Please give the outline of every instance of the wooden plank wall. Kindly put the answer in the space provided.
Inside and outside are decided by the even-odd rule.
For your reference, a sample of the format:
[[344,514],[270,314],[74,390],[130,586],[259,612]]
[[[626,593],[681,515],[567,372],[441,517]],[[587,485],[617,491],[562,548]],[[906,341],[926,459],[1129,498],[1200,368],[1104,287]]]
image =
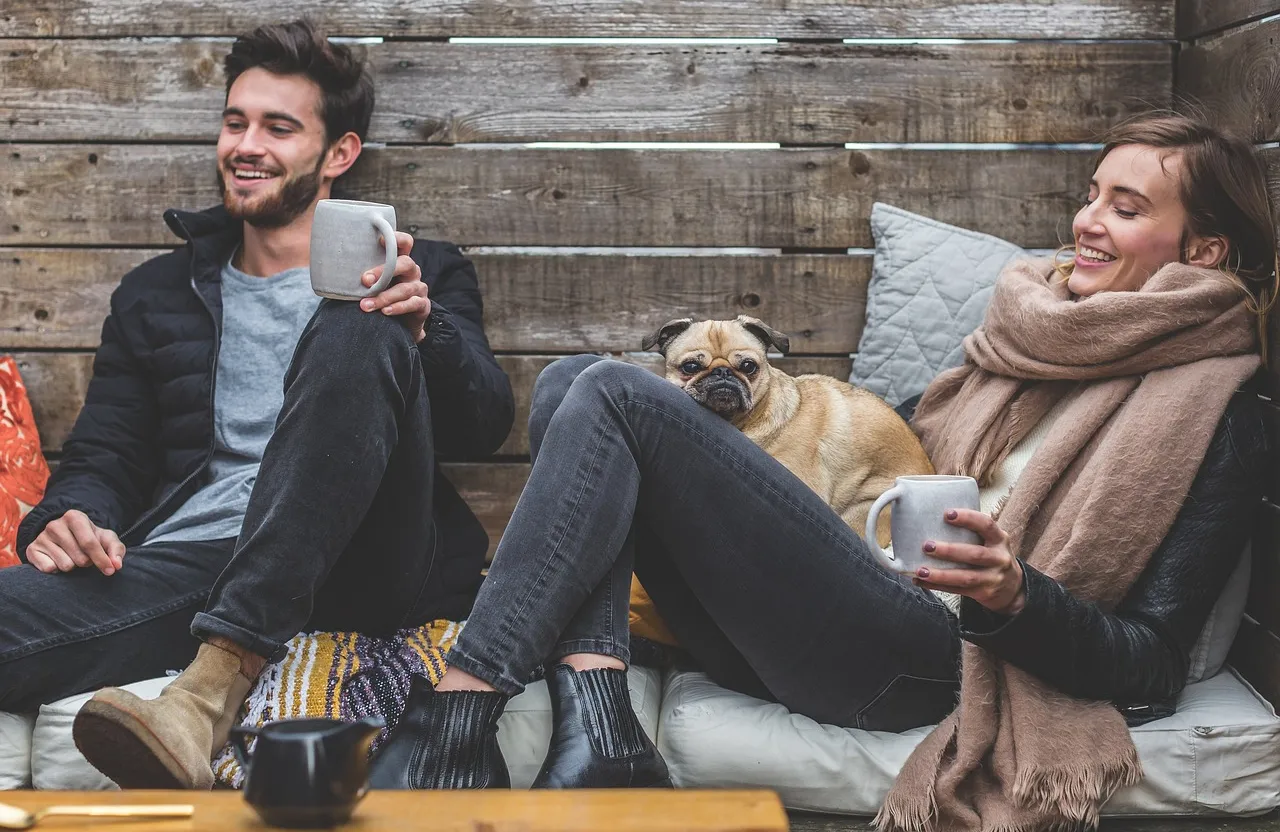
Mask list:
[[[1280,0],[1181,0],[1178,11],[1178,30],[1183,42],[1178,61],[1176,90],[1181,106],[1208,115],[1213,121],[1231,129],[1255,142],[1270,170],[1270,193],[1276,227],[1280,231],[1280,82]],[[1253,551],[1253,577],[1246,621],[1233,649],[1232,660],[1275,704],[1280,705],[1280,475],[1269,479],[1268,501],[1259,513]],[[1280,448],[1280,313],[1272,313],[1270,329],[1270,363],[1264,400],[1273,448]]]
[[[175,242],[158,219],[167,206],[197,209],[214,202],[212,150],[224,90],[220,63],[231,36],[258,23],[309,14],[333,36],[382,38],[362,45],[380,91],[368,148],[348,186],[362,197],[394,203],[405,231],[459,243],[473,252],[486,296],[488,330],[525,408],[535,373],[555,356],[589,350],[622,354],[638,350],[641,335],[673,316],[756,314],[791,334],[797,355],[789,367],[845,376],[861,329],[870,258],[868,217],[872,202],[881,200],[1036,247],[1053,247],[1069,236],[1070,218],[1083,194],[1092,152],[1056,144],[1090,142],[1104,128],[1144,108],[1171,104],[1175,55],[1173,0],[802,0],[580,3],[563,0],[305,0],[290,4],[245,0],[25,0],[0,9],[0,321],[0,350],[15,352],[28,379],[47,450],[54,458],[78,410],[110,290],[125,270]],[[494,462],[453,466],[449,471],[497,539],[527,473],[527,438],[521,425]],[[451,38],[605,38],[595,42],[449,42]],[[594,142],[653,142],[655,146],[598,148]],[[671,142],[729,143],[675,150]]]

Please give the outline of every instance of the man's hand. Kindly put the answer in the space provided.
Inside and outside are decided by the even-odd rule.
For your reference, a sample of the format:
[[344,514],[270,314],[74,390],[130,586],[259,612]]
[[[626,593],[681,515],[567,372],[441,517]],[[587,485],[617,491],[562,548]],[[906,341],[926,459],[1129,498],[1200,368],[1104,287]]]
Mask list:
[[[431,309],[427,286],[422,281],[421,269],[409,255],[413,244],[413,237],[407,233],[397,232],[396,239],[398,254],[393,281],[385,290],[360,302],[361,309],[367,312],[380,311],[384,314],[397,317],[408,328],[416,344],[425,338],[425,325]],[[384,266],[377,266],[364,274],[362,281],[367,288],[373,286],[381,275]]]
[[924,552],[934,557],[973,567],[968,569],[943,569],[920,567],[912,578],[917,586],[968,596],[993,612],[1006,615],[1016,615],[1024,606],[1025,596],[1021,566],[1008,547],[1008,536],[991,517],[981,512],[964,509],[953,509],[946,512],[944,519],[948,524],[975,531],[983,540],[982,545],[927,541],[923,547]]
[[67,572],[79,567],[95,566],[105,575],[110,576],[120,569],[126,548],[114,531],[96,527],[84,512],[72,510],[47,524],[39,536],[28,546],[26,553],[28,562],[44,573]]

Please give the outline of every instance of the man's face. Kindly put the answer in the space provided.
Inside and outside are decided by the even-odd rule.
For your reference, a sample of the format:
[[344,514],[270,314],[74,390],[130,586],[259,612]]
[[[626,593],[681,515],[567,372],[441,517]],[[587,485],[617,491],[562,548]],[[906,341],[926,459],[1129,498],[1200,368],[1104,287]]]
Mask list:
[[228,92],[217,148],[218,179],[225,207],[232,216],[262,228],[283,227],[305,212],[315,203],[325,182],[322,172],[326,160],[327,144],[321,112],[321,90],[314,82],[300,75],[278,76],[258,67],[240,74]]

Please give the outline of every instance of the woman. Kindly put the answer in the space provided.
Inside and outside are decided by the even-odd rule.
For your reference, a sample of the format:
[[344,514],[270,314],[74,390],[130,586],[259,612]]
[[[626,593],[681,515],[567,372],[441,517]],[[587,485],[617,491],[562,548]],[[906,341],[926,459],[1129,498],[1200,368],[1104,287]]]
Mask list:
[[[894,731],[936,722],[961,703],[910,759],[881,816],[893,828],[1025,828],[1092,817],[1112,790],[1141,776],[1136,755],[1117,707],[1170,701],[1184,685],[1189,651],[1242,550],[1261,488],[1265,443],[1256,397],[1243,388],[1259,366],[1259,334],[1276,289],[1275,248],[1260,165],[1248,145],[1183,117],[1152,117],[1121,127],[1108,139],[1073,227],[1073,260],[1064,264],[1022,263],[1002,275],[983,326],[966,341],[967,363],[940,376],[923,395],[913,422],[940,473],[972,474],[983,485],[983,512],[951,510],[945,521],[980,533],[984,545],[925,544],[926,552],[976,569],[923,570],[909,580],[879,569],[860,537],[788,471],[675,386],[633,366],[586,356],[557,362],[539,378],[529,421],[534,467],[476,604],[436,692],[420,684],[376,765],[375,784],[420,787],[503,785],[507,776],[493,734],[502,707],[546,659],[555,715],[554,738],[537,786],[665,786],[667,769],[632,713],[626,686],[628,585],[633,568],[672,631],[717,682],[835,725]],[[935,593],[962,596],[955,613]],[[1086,755],[1071,740],[1089,737]]]

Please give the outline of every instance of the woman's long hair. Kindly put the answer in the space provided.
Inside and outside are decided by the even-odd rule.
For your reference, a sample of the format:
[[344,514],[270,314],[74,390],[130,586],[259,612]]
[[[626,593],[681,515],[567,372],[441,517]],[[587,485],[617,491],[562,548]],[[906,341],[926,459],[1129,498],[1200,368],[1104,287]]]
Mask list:
[[[1265,168],[1251,144],[1201,120],[1182,115],[1160,113],[1141,116],[1112,128],[1103,138],[1104,147],[1095,159],[1095,170],[1114,148],[1124,145],[1141,145],[1181,153],[1180,197],[1190,219],[1183,233],[1182,248],[1184,261],[1191,236],[1225,238],[1229,247],[1221,267],[1249,296],[1249,309],[1258,317],[1259,341],[1264,362],[1267,356],[1267,318],[1280,292],[1280,259],[1267,191]],[[1075,261],[1058,257],[1055,267],[1064,278],[1070,276]]]

